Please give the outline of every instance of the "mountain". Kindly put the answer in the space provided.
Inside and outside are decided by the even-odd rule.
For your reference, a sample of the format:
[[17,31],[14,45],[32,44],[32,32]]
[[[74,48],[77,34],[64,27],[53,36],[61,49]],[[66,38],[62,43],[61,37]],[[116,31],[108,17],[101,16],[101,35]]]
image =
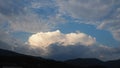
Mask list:
[[65,63],[70,64],[76,66],[88,67],[95,66],[103,66],[104,62],[94,58],[78,58],[76,59],[75,59],[64,61]]
[[58,61],[47,59],[46,59],[39,57],[40,58],[36,57],[27,55],[17,53],[7,50],[0,49],[0,68],[120,68],[120,60],[116,60],[103,62],[103,61],[93,58],[83,58],[73,59],[61,62],[62,61]]
[[64,63],[68,63],[67,64],[79,67],[86,68],[120,68],[120,60],[115,60],[103,62],[103,61],[93,58],[76,58],[78,59],[73,59],[65,61],[64,62]]
[[[80,58],[68,60],[61,62],[63,61],[57,61],[49,59],[45,59],[40,57],[31,56],[17,53],[9,50],[5,50],[4,48],[2,49],[0,49],[0,68],[120,68],[120,60],[116,60],[103,62],[103,61],[93,58]],[[0,41],[0,46],[4,47],[5,45],[9,45],[5,43]]]
[[73,66],[71,65],[69,65],[65,63],[57,61],[46,59],[44,59],[40,57],[39,58],[32,56],[25,55],[16,53],[11,51],[0,49],[0,68],[10,68],[8,67],[16,68],[73,68]]
[[0,49],[0,57],[11,56],[22,56],[22,54],[19,54],[8,50]]
[[120,68],[120,59],[118,60],[107,61],[106,64],[107,66],[111,66],[108,68]]
[[0,52],[0,68],[10,68],[8,67],[15,68],[73,68],[73,66],[71,65],[69,65],[65,63],[58,61],[47,59],[46,59],[39,57],[38,59],[38,57],[26,55],[14,52],[10,50],[9,51],[10,45],[4,42],[0,41],[0,49],[1,47]]

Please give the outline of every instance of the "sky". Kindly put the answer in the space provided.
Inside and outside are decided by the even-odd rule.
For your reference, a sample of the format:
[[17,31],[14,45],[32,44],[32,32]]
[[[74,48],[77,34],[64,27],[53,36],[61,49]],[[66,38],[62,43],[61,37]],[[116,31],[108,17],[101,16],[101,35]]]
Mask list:
[[0,47],[0,48],[10,50],[21,53],[36,56],[58,60],[64,60],[78,58],[97,58],[103,60],[107,60],[120,59],[120,1],[118,0],[18,0],[0,0],[0,42],[3,42],[9,45],[1,46]]

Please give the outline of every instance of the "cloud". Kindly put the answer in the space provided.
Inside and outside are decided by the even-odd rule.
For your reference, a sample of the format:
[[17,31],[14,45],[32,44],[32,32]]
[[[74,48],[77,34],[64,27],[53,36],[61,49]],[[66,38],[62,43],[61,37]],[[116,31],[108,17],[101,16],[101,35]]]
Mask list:
[[47,58],[59,60],[63,60],[77,58],[97,58],[105,61],[108,60],[116,59],[120,58],[119,49],[112,47],[111,47],[104,45],[101,44],[96,42],[95,38],[80,32],[64,34],[62,33],[58,30],[50,32],[41,32],[34,34],[29,37],[28,42],[29,45],[28,45],[31,50],[32,51],[33,51],[31,55],[40,56],[45,57],[43,58]]
[[[57,0],[38,0],[34,1],[24,0],[19,1],[11,0],[12,1],[5,0],[1,0],[0,3],[0,27],[1,29],[5,29],[8,31],[13,32],[20,31],[34,33],[44,31],[42,32],[49,31],[56,29],[56,26],[64,22],[69,22],[67,17],[66,19],[65,16],[71,16],[75,23],[77,21],[73,19],[77,19],[79,23],[90,24],[97,26],[97,28],[107,30],[111,32],[113,36],[116,40],[120,41],[120,33],[119,29],[120,29],[119,25],[120,19],[119,21],[120,15],[120,5],[119,7],[120,1],[116,0],[98,0],[94,1],[90,0],[63,0],[65,1]],[[2,26],[6,23],[10,26],[8,26],[5,28]],[[2,27],[4,28],[1,28]]]
[[10,21],[11,25],[10,23],[11,26],[10,30],[11,29],[14,31],[21,31],[28,32],[32,33],[40,31],[48,31],[53,28],[51,27],[52,23],[51,24],[47,23],[47,21],[41,19],[43,18],[40,18],[34,14],[28,14],[26,15],[22,15],[18,17],[16,17],[16,19],[12,21]]
[[10,0],[12,1],[6,0],[0,0],[0,13],[2,14],[11,16],[12,15],[18,15],[24,12],[24,7],[28,4],[24,3],[27,1],[25,0],[18,1],[14,0]]
[[[53,45],[52,45],[48,48],[50,48],[50,54],[46,57],[49,58],[50,58],[58,60],[64,60],[76,58],[97,58],[105,61],[108,60],[116,59],[120,58],[119,55],[120,54],[115,52],[120,50],[114,50],[117,48],[114,48],[98,44],[97,45],[89,46],[75,45],[77,46],[68,46],[64,47],[66,46],[62,46],[55,44]],[[117,56],[119,57],[116,57]]]
[[100,25],[98,25],[99,30],[100,29],[104,29],[110,31],[113,35],[113,36],[116,40],[120,41],[120,25],[119,27],[120,23],[120,19],[119,21],[120,17],[120,7],[117,7],[114,11],[110,16],[109,18],[102,21]]
[[[80,32],[74,33],[65,34],[61,33],[58,29],[58,31],[48,32],[41,32],[34,34],[31,36],[30,36],[29,40],[29,44],[25,44],[19,40],[15,39],[11,37],[10,36],[9,34],[1,30],[0,31],[0,44],[1,44],[0,48],[14,51],[20,53],[30,55],[36,56],[40,56],[46,58],[54,59],[59,60],[63,60],[77,58],[98,58],[104,60],[119,59],[120,57],[120,51],[119,47],[115,48],[106,46],[104,45],[98,44],[96,40],[92,37],[90,37],[90,36]],[[42,42],[46,42],[44,43],[42,45]],[[31,40],[32,39],[34,40]],[[89,43],[90,42],[92,43]],[[33,44],[30,44],[31,43]]]
[[1,3],[0,8],[1,6],[0,11],[1,9],[0,14],[0,15],[2,22],[1,21],[0,23],[3,23],[0,25],[2,25],[6,22],[8,22],[9,26],[9,30],[12,31],[21,31],[33,33],[39,31],[49,31],[47,30],[51,29],[50,24],[48,26],[48,23],[37,15],[38,14],[33,13],[31,9],[29,9],[29,4],[24,5],[25,1],[24,3],[24,0],[19,2],[20,1],[16,2],[15,0],[9,1],[5,2],[7,1],[1,0],[2,5]]
[[41,32],[34,34],[31,36],[30,36],[28,41],[31,46],[32,44],[34,48],[34,46],[41,47],[42,48],[47,47],[52,44],[57,43],[58,43],[64,46],[70,45],[74,45],[79,44],[88,46],[94,44],[96,42],[95,38],[91,38],[93,37],[87,35],[83,33],[77,32],[79,33],[74,33],[64,34],[62,33],[58,30],[51,32]]
[[116,40],[120,41],[120,29],[112,31],[113,36]]
[[60,44],[62,46],[66,46],[73,45],[74,46],[80,44],[78,45],[83,45],[88,46],[92,45],[96,42],[95,38],[93,38],[90,36],[83,33],[77,32],[79,33],[74,33],[64,34],[62,33],[58,30],[51,32],[41,32],[34,34],[33,35],[29,37],[28,42],[29,46],[30,44],[32,48],[40,48],[44,50],[45,52],[46,50],[46,53],[50,51],[47,51],[48,47],[53,44]]
[[38,53],[40,53],[38,49],[37,51],[37,53],[36,55],[36,50],[30,48],[29,45],[25,44],[23,44],[25,43],[21,41],[12,37],[9,33],[6,32],[1,29],[0,30],[0,49],[2,49],[14,51],[18,53],[20,53],[28,55],[35,55],[33,56],[38,55],[40,56]]
[[33,55],[38,56],[43,56],[41,57],[47,58],[59,60],[63,60],[77,58],[97,58],[105,61],[106,60],[118,59],[120,54],[119,53],[119,49],[112,47],[107,46],[97,43],[97,42],[94,38],[87,35],[83,33],[73,33],[65,34],[61,33],[58,29],[57,31],[49,32],[41,32],[34,34],[31,36],[29,38],[28,42],[29,46],[33,52],[32,56]]
[[52,0],[35,0],[34,2],[33,0],[31,4],[32,8],[36,8],[47,7],[54,7],[52,8],[56,7],[55,4],[56,3]]
[[[1,29],[0,30],[0,49],[4,49],[14,51],[21,53],[23,53],[22,50],[23,48],[23,50],[29,47],[25,46],[25,44],[21,41],[14,38],[7,32],[6,32]],[[17,51],[20,50],[22,51]]]
[[[0,0],[0,30],[1,28],[0,32],[0,42],[3,42],[9,44],[8,46],[0,46],[0,48],[4,48],[25,54],[27,54],[37,56],[41,56],[56,59],[64,59],[84,57],[89,58],[93,58],[93,57],[102,59],[107,60],[119,58],[120,54],[119,56],[120,51],[118,46],[118,48],[109,47],[101,44],[98,44],[95,38],[80,32],[64,34],[59,31],[53,31],[51,30],[56,29],[56,25],[58,25],[64,22],[69,22],[68,19],[69,21],[72,17],[72,22],[76,22],[76,18],[78,23],[90,24],[95,25],[98,29],[102,29],[110,31],[115,39],[119,41],[120,41],[120,19],[120,5],[119,7],[120,1],[118,0],[94,0],[96,1],[90,0],[35,0],[29,1],[31,0],[22,0],[18,1],[14,0]],[[34,33],[28,40],[29,44],[24,44],[20,41],[15,39],[10,36],[9,32],[17,32],[15,31],[20,31]]]
[[[5,0],[1,0],[0,3],[0,18],[1,22],[0,23],[0,27],[3,27],[4,24],[7,23],[10,25],[5,27],[8,28],[9,31],[13,32],[20,31],[25,32],[34,33],[42,31],[49,31],[53,29],[54,29],[57,24],[57,23],[61,22],[65,22],[65,19],[60,16],[57,12],[57,11],[56,7],[52,7],[55,6],[54,3],[53,4],[50,0],[42,1],[38,0],[34,1],[25,0],[17,1],[13,0],[9,1]],[[4,29],[6,28],[1,28]],[[42,4],[43,3],[45,4]]]
[[72,17],[74,19],[78,19],[76,20],[80,23],[89,24],[95,25],[97,28],[107,30],[111,32],[113,36],[116,40],[120,41],[120,25],[119,27],[120,23],[119,24],[120,20],[120,5],[119,7],[120,1],[114,0],[95,0],[97,1],[89,0],[68,0],[60,1],[62,0],[57,0],[56,2],[59,8],[59,12],[64,15],[66,15]]
[[110,12],[111,8],[110,8],[113,4],[113,0],[105,0],[107,1],[101,0],[95,0],[97,1],[89,0],[83,0],[85,1],[81,0],[68,0],[60,1],[62,0],[58,0],[56,1],[59,7],[59,11],[64,14],[69,14],[71,17],[79,19],[92,20],[100,19],[101,18],[108,14]]

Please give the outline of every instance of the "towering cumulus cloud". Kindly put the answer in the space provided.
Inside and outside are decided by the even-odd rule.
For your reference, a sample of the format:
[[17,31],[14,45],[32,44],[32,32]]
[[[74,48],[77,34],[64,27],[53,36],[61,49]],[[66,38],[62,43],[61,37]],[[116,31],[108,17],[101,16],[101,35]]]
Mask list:
[[32,48],[39,48],[43,49],[43,51],[49,50],[48,49],[48,47],[53,44],[60,44],[60,46],[67,46],[72,45],[70,46],[81,45],[88,46],[92,45],[96,42],[95,38],[91,38],[93,37],[87,35],[83,33],[77,32],[79,33],[74,33],[64,34],[62,33],[58,30],[51,32],[41,32],[34,34],[33,35],[29,37],[28,43],[30,44]]

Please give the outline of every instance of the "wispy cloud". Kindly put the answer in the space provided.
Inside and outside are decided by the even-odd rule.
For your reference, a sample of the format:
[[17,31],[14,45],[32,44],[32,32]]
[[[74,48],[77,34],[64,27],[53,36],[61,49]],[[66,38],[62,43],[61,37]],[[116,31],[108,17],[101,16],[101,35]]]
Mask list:
[[[54,6],[54,2],[53,4],[52,2],[48,0],[49,1],[35,1],[23,0],[19,1],[11,0],[12,1],[5,0],[1,0],[0,3],[1,3],[0,6],[0,14],[1,26],[5,23],[7,22],[9,25],[10,32],[11,31],[20,31],[33,33],[43,31],[49,31],[53,29],[54,29],[55,26],[57,22],[64,22],[65,20],[64,18],[60,17],[59,13],[58,15],[57,13],[57,9],[54,8],[57,8],[52,6]],[[42,4],[43,3],[45,4]],[[51,4],[48,4],[49,3]]]
[[[116,40],[119,40],[120,36],[119,38],[120,33],[119,29],[119,25],[120,19],[119,21],[120,16],[120,12],[119,8],[120,8],[119,4],[120,2],[116,0],[105,0],[107,1],[101,0],[95,0],[97,1],[87,0],[84,1],[80,0],[63,0],[65,1],[57,0],[44,0],[46,1],[40,0],[33,1],[23,0],[19,1],[11,0],[12,1],[5,0],[1,0],[0,3],[0,21],[1,19],[0,26],[2,26],[6,21],[9,25],[9,30],[14,31],[22,31],[34,33],[42,31],[49,31],[55,29],[56,25],[57,25],[63,22],[67,22],[68,20],[65,19],[64,16],[69,16],[73,18],[73,19],[77,19],[79,23],[90,24],[97,26],[97,28],[107,30],[111,32]],[[82,19],[82,21],[84,20],[86,22],[81,22]],[[76,23],[76,20],[75,21]]]
[[[97,1],[89,0],[84,0],[86,1],[80,0],[68,0],[60,1],[62,0],[58,0],[56,1],[59,7],[59,11],[61,14],[70,16],[75,19],[79,19],[78,20],[79,23],[90,24],[97,26],[97,28],[98,28],[110,31],[113,35],[113,36],[116,40],[120,41],[120,35],[119,37],[120,33],[120,26],[119,28],[120,22],[119,24],[120,20],[119,21],[120,17],[120,1],[114,0],[105,0],[107,1],[101,0],[95,0]],[[81,22],[82,19],[82,21],[84,20],[85,22]]]
[[[91,24],[96,26],[96,28],[101,29],[107,30],[111,32],[113,36],[116,40],[120,41],[120,14],[120,1],[118,0],[94,0],[96,1],[90,0],[30,0],[22,0],[18,1],[14,0],[0,0],[0,36],[2,41],[11,45],[12,48],[9,48],[12,50],[23,53],[33,55],[41,56],[45,56],[45,55],[50,58],[54,58],[58,59],[59,58],[64,59],[68,58],[87,57],[94,57],[104,59],[113,59],[120,58],[119,52],[119,47],[117,48],[110,47],[100,44],[101,43],[98,44],[96,40],[92,37],[84,33],[79,32],[77,33],[70,33],[66,34],[62,33],[59,31],[54,31],[52,30],[56,29],[56,25],[58,25],[64,22],[65,22],[69,23],[70,19],[71,18],[73,22],[75,22],[87,24]],[[29,39],[29,43],[30,45],[25,44],[10,37],[9,32],[15,32],[17,31],[21,31],[25,32],[34,33]],[[64,18],[66,17],[71,17],[69,18]],[[83,21],[85,22],[80,22]],[[62,56],[63,58],[60,57]]]
[[89,0],[83,0],[85,1],[81,0],[64,0],[60,1],[62,0],[58,0],[56,1],[59,7],[61,13],[63,13],[68,14],[74,18],[82,19],[89,20],[97,20],[105,16],[110,12],[111,8],[111,7],[113,4],[113,0],[105,0],[107,1],[101,0],[95,0],[97,1]]

